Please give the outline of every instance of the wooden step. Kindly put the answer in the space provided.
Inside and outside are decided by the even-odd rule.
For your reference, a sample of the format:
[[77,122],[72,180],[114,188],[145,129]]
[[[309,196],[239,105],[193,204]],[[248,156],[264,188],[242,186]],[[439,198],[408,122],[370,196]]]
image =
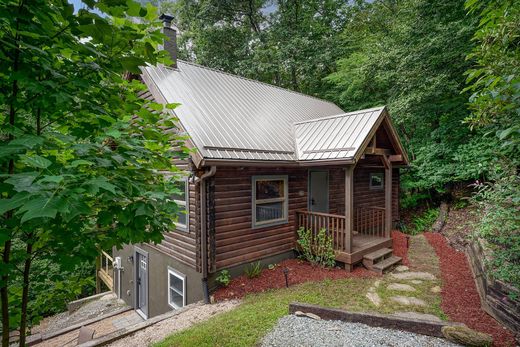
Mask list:
[[392,256],[390,257],[385,259],[378,262],[374,264],[372,270],[377,272],[381,275],[384,271],[389,269],[395,265],[396,265],[402,261],[402,258],[397,256]]
[[392,249],[386,248],[382,248],[367,254],[363,256],[363,264],[367,269],[372,270],[374,264],[376,263],[380,260],[382,260],[391,256],[393,251]]

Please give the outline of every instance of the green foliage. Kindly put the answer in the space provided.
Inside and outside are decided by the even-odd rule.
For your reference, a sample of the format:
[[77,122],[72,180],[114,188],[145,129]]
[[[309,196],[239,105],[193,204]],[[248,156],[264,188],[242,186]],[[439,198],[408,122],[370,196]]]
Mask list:
[[480,208],[482,218],[477,226],[476,232],[476,236],[486,240],[492,252],[491,256],[488,260],[489,274],[493,277],[511,284],[517,288],[520,288],[520,216],[518,212],[520,207],[520,177],[514,170],[510,170],[509,175],[502,174],[494,183],[488,184],[480,184],[478,187],[478,193],[474,198],[474,200]]
[[223,286],[226,287],[228,286],[231,280],[231,276],[228,270],[222,270],[218,275],[216,278],[217,283],[218,283]]
[[436,220],[439,214],[439,208],[430,208],[421,213],[414,216],[411,221],[411,225],[404,228],[403,231],[408,234],[412,235],[416,235],[425,231],[429,231],[433,224]]
[[[322,95],[325,90],[323,78],[335,70],[336,61],[342,54],[345,47],[338,42],[340,33],[348,19],[348,7],[343,0],[296,0],[292,2],[259,0],[250,1],[238,0],[226,1],[225,5],[220,0],[181,0],[169,5],[161,5],[173,11],[179,27],[183,34],[179,39],[181,57],[204,65],[310,94]],[[267,6],[274,11],[266,11]]]
[[416,208],[427,200],[431,198],[429,194],[425,193],[416,193],[411,190],[405,190],[403,195],[400,198],[400,207],[403,209],[412,209]]
[[[170,197],[174,191],[175,175],[169,179],[158,172],[178,172],[171,159],[185,156],[187,151],[182,137],[161,130],[174,125],[175,118],[165,106],[141,99],[137,95],[145,90],[145,86],[131,75],[139,73],[146,64],[170,63],[166,53],[155,50],[163,40],[156,10],[150,6],[144,8],[132,0],[114,3],[109,1],[89,1],[85,8],[74,12],[73,6],[60,0],[36,0],[30,2],[4,1],[0,3],[0,86],[0,158],[0,251],[7,255],[2,259],[0,289],[12,293],[10,300],[2,293],[2,304],[8,306],[12,329],[23,323],[24,312],[23,288],[29,289],[29,317],[35,317],[40,314],[34,302],[47,303],[53,300],[34,296],[30,291],[43,289],[37,283],[32,287],[31,266],[37,266],[36,259],[45,259],[57,266],[53,282],[64,285],[47,292],[57,294],[57,304],[79,292],[70,285],[75,278],[77,267],[93,261],[101,249],[109,249],[131,243],[161,241],[163,232],[170,230],[177,207]],[[29,282],[24,283],[16,273],[28,267]],[[54,310],[49,304],[48,314]]]
[[262,271],[262,267],[260,262],[259,261],[257,262],[251,263],[247,265],[244,269],[244,272],[246,276],[250,279],[254,278],[259,277]]
[[475,63],[467,72],[468,91],[472,93],[469,106],[472,112],[465,120],[471,127],[480,129],[493,136],[496,147],[496,159],[494,160],[489,182],[477,184],[478,192],[473,201],[479,205],[482,218],[476,228],[476,236],[482,238],[488,242],[492,252],[488,265],[490,275],[520,288],[520,220],[518,212],[520,208],[520,179],[518,172],[520,161],[520,65],[520,47],[517,42],[520,35],[520,4],[516,1],[480,1],[468,0],[465,5],[469,12],[479,18],[479,25],[473,39],[477,44],[469,56]]
[[298,238],[297,242],[300,247],[302,254],[302,258],[310,262],[310,263],[324,267],[331,267],[335,266],[335,255],[333,245],[333,238],[327,234],[326,228],[321,228],[314,238],[311,230],[302,227],[297,230]]

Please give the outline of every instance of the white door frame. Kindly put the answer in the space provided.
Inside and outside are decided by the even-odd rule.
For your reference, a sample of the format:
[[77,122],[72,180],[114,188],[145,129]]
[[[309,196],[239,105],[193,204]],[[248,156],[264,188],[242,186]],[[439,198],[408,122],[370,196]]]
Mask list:
[[[148,319],[149,305],[149,253],[137,247],[134,247],[134,260],[135,264],[134,269],[134,307],[136,311],[139,315],[145,319]],[[140,294],[138,289],[139,283],[139,275],[140,259],[139,255],[146,257],[146,270],[145,289],[145,293],[146,307],[145,311],[138,307]]]

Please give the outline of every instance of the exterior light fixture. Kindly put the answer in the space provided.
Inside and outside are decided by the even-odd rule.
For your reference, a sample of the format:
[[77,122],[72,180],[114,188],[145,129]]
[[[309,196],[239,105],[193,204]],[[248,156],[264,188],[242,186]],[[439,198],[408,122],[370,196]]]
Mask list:
[[285,281],[287,289],[289,287],[288,280],[289,269],[286,266],[283,270],[283,273],[285,277]]

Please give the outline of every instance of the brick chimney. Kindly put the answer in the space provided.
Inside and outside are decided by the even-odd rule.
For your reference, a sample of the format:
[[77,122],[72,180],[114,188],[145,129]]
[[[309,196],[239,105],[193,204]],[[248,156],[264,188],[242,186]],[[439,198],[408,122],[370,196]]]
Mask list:
[[172,26],[172,22],[174,17],[168,14],[161,14],[159,19],[163,21],[164,26],[163,27],[163,34],[167,37],[164,42],[164,49],[169,53],[170,57],[173,62],[172,67],[177,68],[177,39],[176,30]]

